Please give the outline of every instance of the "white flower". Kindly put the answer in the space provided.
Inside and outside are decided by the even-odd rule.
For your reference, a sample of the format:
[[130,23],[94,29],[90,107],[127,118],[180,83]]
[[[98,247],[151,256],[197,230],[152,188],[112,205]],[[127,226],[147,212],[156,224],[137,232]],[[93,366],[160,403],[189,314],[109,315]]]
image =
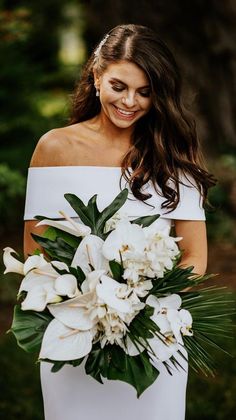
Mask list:
[[61,301],[61,296],[75,297],[79,292],[77,285],[77,279],[72,275],[68,273],[68,274],[59,275],[56,270],[52,266],[52,264],[58,268],[68,271],[68,267],[63,263],[55,261],[49,263],[45,261],[43,265],[39,264],[40,268],[34,268],[26,274],[20,286],[18,294],[19,294],[23,291],[27,292],[27,296],[21,304],[22,310],[30,310],[43,311],[48,303],[53,303]]
[[13,273],[24,274],[24,269],[23,271],[24,266],[25,265],[11,255],[13,253],[17,254],[18,255],[15,250],[9,247],[6,247],[2,250],[4,251],[3,256],[3,261],[6,268],[4,272],[4,274],[11,272]]
[[149,349],[148,351],[150,362],[155,366],[161,361],[163,362],[168,360],[177,352],[179,348],[178,344],[171,336],[169,337],[164,338],[160,336],[162,338],[159,338],[155,336],[151,339],[148,339],[148,343],[149,343],[153,352],[152,353]]
[[109,268],[108,262],[104,257],[102,253],[102,249],[104,242],[101,238],[95,235],[88,235],[82,240],[77,249],[73,258],[71,265],[73,267],[80,266],[80,267],[86,275],[92,270],[91,265],[94,270],[104,270],[107,272]]
[[120,221],[123,220],[129,220],[127,213],[120,212],[116,212],[106,223],[105,225],[104,232],[105,233],[109,232],[110,230],[114,230],[117,226]]
[[39,358],[44,359],[48,359],[57,361],[62,361],[75,360],[85,356],[91,351],[92,347],[92,342],[94,335],[94,330],[81,331],[77,329],[73,329],[66,326],[62,323],[56,319],[53,319],[49,324],[44,334],[40,351]]
[[120,262],[120,253],[123,261],[129,258],[138,253],[142,254],[144,251],[146,243],[144,233],[140,225],[133,224],[126,220],[118,222],[116,229],[110,233],[104,243],[103,248],[103,255],[109,260],[115,260]]
[[91,228],[81,223],[76,222],[71,218],[61,211],[62,212],[58,212],[67,220],[59,220],[61,221],[56,220],[44,219],[38,223],[37,224],[36,226],[47,225],[47,226],[51,226],[71,234],[78,237],[83,237],[91,233]]
[[131,301],[127,297],[127,290],[128,286],[120,283],[109,277],[103,274],[100,279],[100,283],[96,287],[96,292],[98,297],[108,305],[112,308],[120,312],[124,313],[128,313],[132,312],[132,305]]

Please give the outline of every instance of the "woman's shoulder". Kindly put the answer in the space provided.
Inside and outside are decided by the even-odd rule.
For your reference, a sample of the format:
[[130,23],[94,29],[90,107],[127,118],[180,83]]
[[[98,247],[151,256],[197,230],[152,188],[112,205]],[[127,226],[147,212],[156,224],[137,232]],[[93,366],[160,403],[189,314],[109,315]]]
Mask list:
[[73,150],[76,142],[76,147],[78,151],[80,145],[83,141],[83,123],[80,123],[72,126],[62,127],[53,129],[45,133],[39,140],[37,144],[31,159],[30,167],[38,167],[61,166],[70,166],[70,156],[73,156]]

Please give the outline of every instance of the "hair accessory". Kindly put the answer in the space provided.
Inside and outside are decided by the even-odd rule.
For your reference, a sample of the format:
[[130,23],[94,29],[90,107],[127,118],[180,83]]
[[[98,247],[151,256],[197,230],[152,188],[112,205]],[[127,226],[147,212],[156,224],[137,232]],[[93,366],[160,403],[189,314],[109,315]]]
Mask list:
[[107,34],[101,41],[96,49],[94,53],[94,54],[97,59],[99,55],[102,47],[106,42],[109,36],[109,34]]

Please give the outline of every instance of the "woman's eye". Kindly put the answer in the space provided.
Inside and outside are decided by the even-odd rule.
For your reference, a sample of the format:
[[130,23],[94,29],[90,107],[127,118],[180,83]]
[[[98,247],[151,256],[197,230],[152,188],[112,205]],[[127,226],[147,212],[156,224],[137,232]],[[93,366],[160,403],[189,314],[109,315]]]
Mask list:
[[118,92],[121,92],[124,88],[122,86],[118,86],[114,85],[113,84],[112,89]]
[[150,97],[150,91],[145,91],[147,92],[140,92],[140,95],[144,97]]

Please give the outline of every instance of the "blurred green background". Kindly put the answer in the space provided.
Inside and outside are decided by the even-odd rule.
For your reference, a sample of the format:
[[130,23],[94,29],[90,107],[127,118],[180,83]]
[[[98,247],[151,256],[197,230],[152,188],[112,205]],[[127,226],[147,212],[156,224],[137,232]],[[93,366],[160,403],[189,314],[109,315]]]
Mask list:
[[[198,130],[209,168],[220,181],[210,192],[210,199],[216,210],[207,213],[207,221],[209,244],[209,272],[219,273],[217,280],[220,284],[228,286],[235,294],[236,255],[235,251],[236,237],[236,96],[236,2],[229,0],[178,0],[174,1],[166,0],[120,0],[91,1],[67,0],[0,0],[0,101],[1,105],[0,124],[0,233],[1,250],[4,246],[11,246],[22,255],[22,248],[24,199],[27,170],[32,153],[40,136],[52,128],[66,125],[68,121],[71,95],[83,64],[98,40],[113,26],[123,23],[137,23],[152,27],[168,45],[175,55],[183,76],[183,93],[186,105],[193,111],[197,121]],[[34,356],[29,355],[17,348],[13,336],[4,334],[11,324],[12,310],[20,280],[16,275],[3,276],[3,266],[0,262],[0,330],[1,371],[0,380],[0,419],[39,420],[43,418],[38,371]],[[187,403],[187,420],[230,420],[235,417],[236,371],[235,358],[219,358],[219,375],[213,379],[198,377],[190,375]],[[231,341],[228,346],[235,356],[235,342]]]

